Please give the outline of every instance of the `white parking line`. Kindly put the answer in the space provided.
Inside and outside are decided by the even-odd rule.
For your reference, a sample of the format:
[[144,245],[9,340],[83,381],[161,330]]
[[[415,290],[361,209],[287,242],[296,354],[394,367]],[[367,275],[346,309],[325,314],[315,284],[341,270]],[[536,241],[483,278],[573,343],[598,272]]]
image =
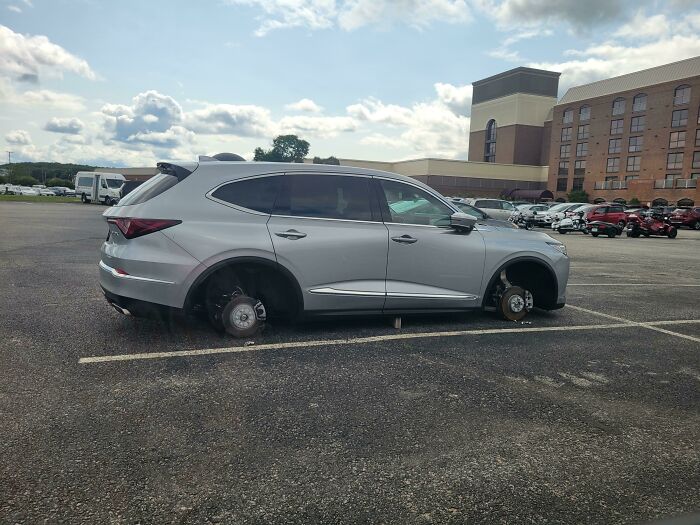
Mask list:
[[[526,327],[491,329],[484,329],[438,332],[427,332],[396,334],[348,339],[301,341],[282,343],[189,350],[162,352],[142,353],[84,357],[79,359],[80,364],[91,364],[108,362],[141,360],[237,353],[254,352],[258,351],[284,349],[316,347],[334,345],[346,345],[363,344],[376,342],[428,338],[517,333],[560,332],[628,328],[632,326],[641,325],[654,330],[649,324],[665,324],[698,323],[700,320],[692,320],[662,321],[647,323],[638,323],[626,320],[620,323],[606,324],[593,324],[568,326]],[[573,308],[600,315],[607,315],[577,307]],[[668,332],[672,335],[683,337],[683,334]],[[655,329],[659,331],[667,331],[660,329]]]
[[700,338],[667,330],[654,325],[657,323],[653,322],[638,322],[618,317],[588,309],[573,305],[568,305],[566,307],[607,318],[612,320],[625,322],[630,326],[638,326],[669,335],[686,339],[700,343]]
[[575,286],[610,286],[623,287],[627,286],[646,287],[668,287],[672,288],[681,287],[700,287],[700,284],[688,284],[666,283],[649,283],[642,282],[638,283],[568,283],[566,287]]

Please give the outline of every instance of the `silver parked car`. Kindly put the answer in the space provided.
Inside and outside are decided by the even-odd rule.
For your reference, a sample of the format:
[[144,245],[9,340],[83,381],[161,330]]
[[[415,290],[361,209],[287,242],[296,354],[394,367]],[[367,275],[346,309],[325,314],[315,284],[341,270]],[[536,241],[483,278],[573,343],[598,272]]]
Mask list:
[[570,264],[563,244],[545,234],[478,225],[475,217],[462,213],[433,189],[415,180],[395,174],[342,166],[245,162],[222,162],[211,160],[195,163],[158,163],[160,173],[104,212],[110,232],[101,249],[100,282],[108,301],[120,312],[145,315],[157,306],[206,314],[215,326],[241,338],[253,334],[266,318],[337,314],[391,314],[489,309],[517,321],[534,306],[549,310],[563,307]]
[[478,198],[476,199],[468,199],[467,203],[485,211],[494,219],[507,220],[518,210],[516,208],[511,202],[499,199]]

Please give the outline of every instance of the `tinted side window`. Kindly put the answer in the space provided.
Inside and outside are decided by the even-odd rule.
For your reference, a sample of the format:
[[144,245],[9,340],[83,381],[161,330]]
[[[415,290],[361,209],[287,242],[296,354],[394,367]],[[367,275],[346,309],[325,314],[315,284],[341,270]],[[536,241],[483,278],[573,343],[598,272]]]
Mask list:
[[617,213],[619,212],[623,212],[623,208],[620,206],[611,206],[608,211],[611,212]]
[[453,210],[428,193],[411,185],[393,181],[381,180],[381,186],[389,208],[391,222],[398,223],[420,225],[449,226]]
[[277,195],[281,180],[281,176],[267,176],[233,182],[220,187],[212,193],[212,197],[248,209],[264,213],[271,213]]
[[80,177],[78,181],[78,185],[81,186],[92,186],[93,179],[89,177]]
[[372,221],[370,198],[370,179],[365,177],[357,177],[337,175],[286,175],[285,180],[285,189],[282,191],[275,207],[275,214],[305,217],[338,219]]

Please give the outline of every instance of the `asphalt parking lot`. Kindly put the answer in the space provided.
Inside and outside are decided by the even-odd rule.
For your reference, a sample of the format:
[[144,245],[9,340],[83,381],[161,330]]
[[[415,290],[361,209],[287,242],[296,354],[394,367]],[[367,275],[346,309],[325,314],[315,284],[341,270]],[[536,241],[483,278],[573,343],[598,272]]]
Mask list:
[[677,239],[592,238],[578,234],[553,235],[566,243],[573,263],[566,309],[532,313],[524,324],[508,323],[483,313],[405,319],[402,331],[394,330],[387,319],[344,320],[293,326],[269,326],[250,346],[215,334],[207,325],[193,322],[166,327],[156,322],[120,316],[105,303],[96,281],[99,247],[106,233],[99,205],[0,203],[0,521],[7,523],[69,522],[152,523],[643,523],[700,511],[700,233],[683,229]]

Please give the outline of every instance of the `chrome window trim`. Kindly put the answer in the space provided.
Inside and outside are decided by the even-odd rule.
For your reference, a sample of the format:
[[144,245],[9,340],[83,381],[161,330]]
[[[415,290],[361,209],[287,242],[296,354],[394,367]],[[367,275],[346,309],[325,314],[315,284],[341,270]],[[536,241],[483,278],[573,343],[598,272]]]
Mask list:
[[136,276],[132,275],[118,273],[115,269],[109,266],[101,260],[99,263],[99,268],[109,273],[114,277],[120,279],[137,281],[142,282],[148,282],[160,284],[172,285],[176,283],[169,281],[156,279]]

